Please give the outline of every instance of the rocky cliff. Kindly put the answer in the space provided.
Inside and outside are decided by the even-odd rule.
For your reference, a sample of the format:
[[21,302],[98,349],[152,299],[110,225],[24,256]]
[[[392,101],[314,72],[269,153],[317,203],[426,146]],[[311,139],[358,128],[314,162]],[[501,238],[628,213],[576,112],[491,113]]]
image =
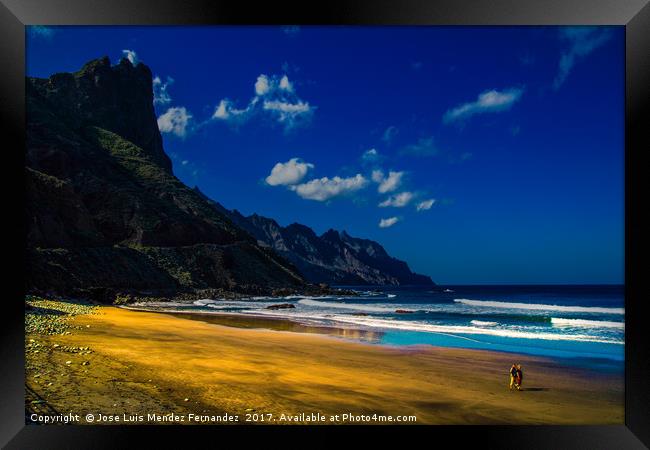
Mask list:
[[176,292],[210,288],[245,293],[270,293],[274,290],[304,290],[310,287],[292,264],[267,247],[260,246],[252,237],[175,177],[171,171],[171,162],[163,150],[154,110],[151,72],[144,64],[134,66],[125,59],[113,67],[107,57],[87,63],[79,72],[55,74],[47,79],[27,78],[26,83],[27,100],[26,195],[27,250],[26,290],[52,290],[68,294],[100,290],[111,293],[117,291]]
[[413,273],[406,263],[390,256],[380,244],[371,240],[356,238],[343,231],[330,230],[319,236],[310,228],[304,225],[295,223],[285,227],[280,226],[275,220],[254,214],[246,217],[236,210],[230,211],[218,203],[207,199],[216,210],[229,217],[232,221],[257,239],[258,244],[269,247],[293,263],[308,280],[315,283],[323,283],[343,285],[363,285],[367,284],[386,285],[435,285],[430,277]]
[[26,79],[27,107],[27,136],[25,177],[27,238],[26,287],[28,292],[53,291],[66,295],[91,296],[110,301],[118,293],[131,293],[135,295],[174,296],[219,290],[206,295],[323,292],[312,283],[349,284],[433,284],[430,278],[412,273],[405,263],[389,256],[380,244],[331,230],[319,237],[305,225],[279,226],[274,220],[255,215],[245,217],[207,198],[197,189],[190,189],[173,175],[170,158],[164,152],[153,106],[152,72],[143,64],[133,65],[124,58],[115,66],[106,57],[88,62],[78,72],[55,74],[46,79],[30,78]]

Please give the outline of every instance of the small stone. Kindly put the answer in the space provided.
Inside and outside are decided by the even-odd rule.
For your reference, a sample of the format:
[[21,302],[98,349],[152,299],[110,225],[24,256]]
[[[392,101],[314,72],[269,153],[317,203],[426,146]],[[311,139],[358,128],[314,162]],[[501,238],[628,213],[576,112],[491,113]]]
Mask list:
[[184,401],[187,402],[190,400],[187,398],[185,398]]
[[69,360],[64,363],[67,365],[69,365],[73,362]]

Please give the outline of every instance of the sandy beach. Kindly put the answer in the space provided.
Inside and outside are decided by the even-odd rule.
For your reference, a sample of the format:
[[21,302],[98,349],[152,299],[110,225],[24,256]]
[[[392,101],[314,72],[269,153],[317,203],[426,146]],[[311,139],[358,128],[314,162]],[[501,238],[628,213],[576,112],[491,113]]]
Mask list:
[[[148,414],[207,415],[229,415],[238,417],[237,423],[306,423],[312,420],[300,414],[319,414],[327,418],[339,415],[415,416],[418,424],[623,424],[623,378],[621,374],[609,374],[563,365],[552,359],[495,352],[426,346],[390,347],[316,333],[247,328],[220,325],[173,315],[101,306],[92,314],[81,314],[68,318],[72,327],[67,334],[46,334],[27,331],[26,376],[27,391],[26,410],[44,414],[61,413],[118,415],[120,423],[162,423],[157,420],[150,420]],[[523,365],[525,377],[522,392],[508,390],[508,369],[515,360]],[[379,423],[371,421],[342,421],[337,423]],[[347,332],[347,337],[357,337],[354,332]]]

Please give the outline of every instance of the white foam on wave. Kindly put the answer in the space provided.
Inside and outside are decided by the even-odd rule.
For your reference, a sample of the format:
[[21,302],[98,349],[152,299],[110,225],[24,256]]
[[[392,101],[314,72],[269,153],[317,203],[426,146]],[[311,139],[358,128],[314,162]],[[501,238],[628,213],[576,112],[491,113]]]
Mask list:
[[497,326],[498,324],[497,322],[485,321],[476,320],[472,320],[471,323],[472,324],[478,326]]
[[161,301],[144,301],[142,302],[135,302],[129,305],[136,308],[147,308],[151,307],[167,309],[171,307],[184,307],[192,304],[185,302]]
[[392,321],[380,319],[372,319],[360,317],[343,317],[335,317],[336,321],[361,325],[377,328],[406,330],[446,334],[487,335],[510,338],[531,339],[558,341],[575,341],[614,344],[623,344],[624,342],[620,340],[600,337],[582,334],[566,334],[530,331],[525,331],[520,329],[502,328],[486,328],[471,326],[451,326],[409,321]]
[[278,299],[292,300],[299,299],[332,299],[336,297],[329,295],[320,296],[298,295],[289,295],[287,296],[275,298]]
[[361,296],[379,296],[384,295],[384,293],[380,291],[354,291],[356,292]]
[[[347,303],[329,302],[317,301],[308,299],[304,299],[297,302],[302,305],[323,308],[343,309],[350,310],[370,312],[389,313],[394,313],[396,309],[396,306],[374,305]],[[399,306],[402,308],[403,304]]]
[[[475,340],[465,336],[482,335],[509,338],[545,340],[550,341],[572,341],[624,345],[624,340],[603,336],[537,331],[535,327],[509,326],[498,327],[499,323],[484,321],[471,320],[472,326],[458,325],[443,325],[416,321],[398,320],[387,318],[361,317],[357,316],[295,310],[282,310],[252,309],[248,308],[238,312],[242,314],[266,315],[293,319],[315,324],[336,323],[352,324],[366,328],[385,329],[394,329],[406,331],[425,332],[450,336],[462,339]],[[237,302],[244,306],[244,302]]]
[[605,321],[592,320],[576,319],[555,318],[551,318],[551,322],[553,326],[562,327],[575,327],[598,328],[613,328],[624,329],[625,327],[624,322]]
[[209,308],[222,310],[231,309],[250,309],[252,305],[248,304],[229,304],[211,303],[213,304],[204,305]]
[[470,306],[492,308],[519,309],[529,310],[550,311],[585,313],[620,314],[624,314],[624,308],[591,307],[581,306],[572,306],[541,304],[534,304],[510,302],[463,299],[454,299],[454,302],[464,304]]
[[210,304],[217,303],[217,300],[207,299],[201,299],[193,302],[194,305],[199,306],[206,306]]
[[204,299],[202,300],[198,300],[193,303],[195,306],[204,307],[215,309],[252,309],[265,308],[271,305],[277,304],[279,302],[244,300],[236,301],[238,300],[220,300]]
[[252,313],[280,317],[290,318],[301,321],[306,320],[311,323],[336,322],[361,326],[366,328],[387,329],[394,329],[406,331],[426,332],[445,335],[472,340],[464,336],[481,335],[509,338],[530,339],[553,341],[573,341],[623,345],[623,341],[619,339],[583,334],[569,334],[534,331],[527,327],[510,327],[500,328],[481,326],[444,325],[413,321],[396,320],[333,314],[313,313],[291,310],[291,313],[283,311],[259,310],[261,311],[243,311]]
[[395,294],[387,294],[388,299],[389,298],[394,298],[398,296]]

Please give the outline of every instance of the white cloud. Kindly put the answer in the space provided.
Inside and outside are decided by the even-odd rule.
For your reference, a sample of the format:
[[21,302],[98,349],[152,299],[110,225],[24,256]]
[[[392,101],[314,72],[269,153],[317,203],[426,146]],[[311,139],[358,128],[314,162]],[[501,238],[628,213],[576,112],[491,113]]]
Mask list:
[[121,51],[126,59],[127,58],[131,63],[131,64],[135,66],[138,62],[139,60],[137,56],[137,53],[133,50],[125,49]]
[[293,90],[293,86],[286,75],[284,75],[281,79],[279,83],[279,88],[287,91],[292,92]]
[[168,88],[174,81],[174,79],[168,76],[164,83],[159,76],[155,76],[153,80],[154,104],[167,104],[171,102],[172,98],[168,92]]
[[285,185],[293,185],[300,182],[305,176],[309,170],[314,168],[313,164],[304,162],[298,158],[293,158],[285,163],[277,163],[272,169],[270,175],[266,177],[266,181],[270,186]]
[[393,126],[389,126],[384,132],[382,136],[382,140],[385,142],[390,143],[398,133],[399,131],[397,127]]
[[228,109],[229,104],[227,100],[221,100],[219,104],[215,110],[212,117],[218,119],[226,119],[230,116]]
[[382,202],[377,206],[381,207],[403,207],[409,204],[412,199],[416,196],[411,192],[406,191],[401,193],[390,196],[389,198]]
[[220,101],[219,105],[216,107],[214,112],[212,116],[213,119],[222,120],[246,120],[254,105],[254,103],[249,104],[248,108],[242,109],[237,109],[233,107],[231,102],[227,99],[225,99]]
[[270,86],[269,79],[266,75],[262,74],[258,76],[257,80],[254,85],[255,89],[256,95],[261,96],[266,95],[270,90]]
[[438,152],[438,150],[434,143],[434,139],[433,136],[429,136],[418,139],[417,143],[408,145],[403,148],[400,152],[400,154],[426,157],[427,156],[435,156]]
[[188,160],[184,160],[180,163],[184,166],[186,165],[190,162]]
[[294,103],[278,100],[265,100],[263,103],[263,110],[268,112],[274,117],[276,121],[284,125],[286,132],[299,124],[308,121],[311,117],[313,110],[309,103],[298,100]]
[[400,220],[396,217],[391,217],[384,219],[382,218],[379,223],[379,227],[382,228],[387,228],[392,226]]
[[405,173],[402,171],[398,172],[394,171],[390,171],[386,178],[381,170],[374,170],[371,176],[373,181],[379,184],[378,189],[378,193],[386,193],[394,191],[401,185],[402,179]]
[[476,114],[491,112],[498,112],[510,109],[514,103],[518,101],[523,93],[523,89],[519,88],[510,88],[502,91],[494,90],[485,91],[479,94],[476,101],[465,103],[447,111],[443,117],[444,123],[449,123],[457,120],[466,119]]
[[335,197],[357,191],[364,188],[369,181],[359,173],[355,177],[343,178],[336,176],[332,178],[325,177],[318,179],[313,179],[306,183],[290,186],[290,189],[295,191],[301,198],[319,201],[325,201]]
[[428,199],[418,203],[416,206],[416,210],[419,211],[429,210],[435,202],[435,199]]
[[294,85],[285,74],[281,77],[260,74],[254,85],[256,94],[244,109],[236,109],[231,101],[227,99],[222,99],[215,109],[212,118],[225,121],[233,121],[242,122],[256,113],[263,113],[272,118],[277,122],[283,125],[286,132],[299,124],[306,122],[311,118],[314,108],[307,102],[302,100],[296,95]]
[[608,29],[603,29],[599,27],[580,26],[578,27],[565,27],[561,29],[560,34],[561,39],[568,41],[569,47],[562,54],[559,64],[559,70],[554,80],[553,87],[557,90],[565,81],[577,61],[578,60],[587,56],[610,39],[611,35]]
[[363,161],[368,161],[366,162],[375,161],[379,158],[379,154],[376,149],[372,148],[364,152],[361,157]]
[[263,107],[263,108],[267,110],[276,111],[287,114],[298,114],[310,111],[309,110],[309,104],[307,103],[299,102],[295,104],[279,101],[265,101]]
[[172,133],[180,137],[185,137],[188,125],[193,116],[187,111],[185,107],[172,107],[159,117],[157,121],[159,129],[162,133]]

